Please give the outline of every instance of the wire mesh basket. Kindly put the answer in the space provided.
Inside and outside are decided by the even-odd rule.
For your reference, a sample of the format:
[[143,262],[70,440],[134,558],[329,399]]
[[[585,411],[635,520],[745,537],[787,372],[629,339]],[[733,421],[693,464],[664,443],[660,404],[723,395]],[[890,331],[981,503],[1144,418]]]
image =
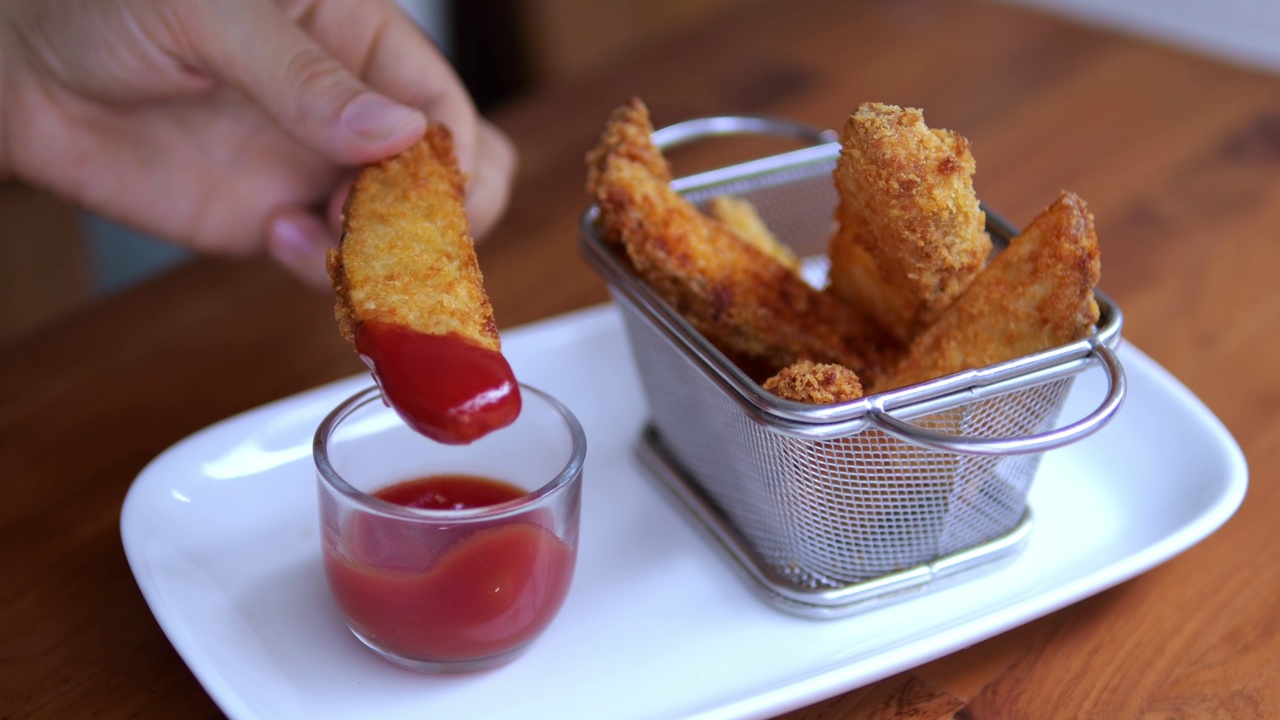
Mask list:
[[[1101,428],[1118,411],[1125,394],[1124,372],[1113,351],[1120,343],[1121,312],[1103,292],[1096,293],[1101,315],[1095,333],[1079,341],[1004,363],[834,405],[809,405],[783,400],[762,389],[653,292],[596,233],[594,207],[583,216],[580,248],[585,258],[605,280],[621,312],[652,417],[637,447],[648,468],[700,528],[707,532],[766,601],[783,610],[812,618],[848,615],[936,580],[1015,553],[1032,529],[1027,494],[1044,452],[1074,442]],[[803,258],[806,277],[825,277],[825,251],[837,198],[831,174],[841,149],[830,133],[815,133],[788,121],[735,116],[699,119],[657,130],[653,138],[662,148],[715,135],[748,132],[780,133],[812,139],[809,147],[674,180],[673,186],[696,205],[724,193],[750,199],[773,232]],[[1109,381],[1100,405],[1085,417],[1059,427],[1056,422],[1076,375],[1099,364]],[[999,248],[1017,232],[988,209],[988,229]]]

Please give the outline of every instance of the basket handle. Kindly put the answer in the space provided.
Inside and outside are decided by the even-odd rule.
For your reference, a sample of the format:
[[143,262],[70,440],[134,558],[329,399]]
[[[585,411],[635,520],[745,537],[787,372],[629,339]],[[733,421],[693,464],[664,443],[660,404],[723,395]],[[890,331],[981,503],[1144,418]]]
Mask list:
[[712,137],[751,134],[790,137],[809,142],[815,146],[838,140],[838,134],[833,130],[821,130],[805,124],[779,118],[745,115],[728,115],[695,118],[668,125],[654,131],[651,136],[653,142],[661,151]]
[[1084,438],[1102,428],[1119,410],[1127,393],[1127,380],[1122,366],[1114,351],[1103,342],[1094,340],[1090,354],[1099,359],[1108,381],[1108,390],[1100,405],[1087,416],[1071,424],[1042,433],[1019,437],[1001,438],[979,438],[945,433],[920,427],[899,419],[882,407],[873,408],[869,413],[872,422],[887,434],[935,450],[975,455],[999,456],[1040,452],[1064,446]]

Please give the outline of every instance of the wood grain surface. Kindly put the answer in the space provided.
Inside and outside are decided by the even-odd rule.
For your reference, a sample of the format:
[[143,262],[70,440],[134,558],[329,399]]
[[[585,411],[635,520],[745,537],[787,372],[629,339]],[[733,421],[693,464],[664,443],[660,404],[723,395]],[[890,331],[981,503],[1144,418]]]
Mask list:
[[[1246,451],[1251,473],[1250,493],[1235,517],[1209,539],[1140,577],[1022,627],[899,675],[785,715],[788,720],[876,718],[1228,718],[1276,716],[1280,701],[1280,490],[1280,335],[1280,79],[998,4],[936,0],[861,2],[750,2],[677,38],[506,106],[493,116],[521,147],[522,165],[510,212],[479,252],[498,322],[507,327],[606,300],[603,285],[577,257],[575,232],[585,204],[583,158],[611,108],[632,94],[646,99],[658,124],[710,113],[768,113],[833,128],[864,99],[922,107],[930,125],[957,129],[973,142],[979,196],[1019,224],[1067,188],[1082,195],[1094,210],[1103,250],[1103,287],[1126,312],[1125,336],[1177,376],[1221,418]],[[125,562],[118,530],[120,504],[131,481],[152,457],[181,438],[226,416],[360,370],[333,325],[330,299],[304,289],[266,261],[202,260],[26,333],[0,347],[0,718],[212,718],[220,714],[153,620]],[[758,147],[719,142],[672,156],[679,171],[711,166]]]

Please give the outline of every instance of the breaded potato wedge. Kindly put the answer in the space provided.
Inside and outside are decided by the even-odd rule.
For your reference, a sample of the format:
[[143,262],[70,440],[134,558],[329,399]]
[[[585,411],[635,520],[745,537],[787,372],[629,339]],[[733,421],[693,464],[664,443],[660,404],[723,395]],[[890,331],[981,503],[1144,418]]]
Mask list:
[[600,209],[597,226],[605,241],[621,247],[636,273],[700,332],[750,374],[762,378],[799,359],[842,364],[860,374],[877,372],[885,365],[883,343],[894,342],[836,298],[813,289],[792,270],[734,232],[722,222],[703,214],[670,187],[671,174],[667,162],[651,141],[652,128],[646,106],[634,98],[611,114],[598,145],[588,155],[588,190]]
[[330,279],[337,296],[335,312],[341,334],[354,345],[359,325],[375,321],[409,328],[430,335],[454,335],[488,350],[500,351],[498,331],[477,260],[463,203],[465,181],[457,165],[451,134],[443,125],[431,124],[422,141],[393,158],[365,167],[356,177],[344,207],[344,229],[339,251],[329,251],[328,264]]
[[522,407],[519,385],[500,349],[500,340],[475,253],[464,206],[464,179],[458,167],[450,134],[443,126],[432,124],[421,141],[396,157],[361,168],[344,206],[344,230],[339,249],[327,255],[330,279],[336,294],[335,314],[341,332],[370,367],[385,400],[411,428],[441,443],[466,444],[513,422]]
[[832,404],[857,399],[863,396],[863,389],[860,380],[854,372],[843,366],[834,364],[818,364],[804,359],[784,368],[763,383],[762,387],[780,398],[810,404]]
[[928,380],[963,370],[983,367],[1045,350],[1088,336],[1099,319],[1099,311],[1093,292],[1100,278],[1100,254],[1093,219],[1083,199],[1067,191],[1043,211],[978,275],[963,294],[913,342],[894,370],[875,384],[876,393]]
[[784,266],[796,273],[800,273],[800,261],[791,249],[777,238],[763,220],[754,204],[744,198],[730,195],[715,196],[706,203],[706,214],[722,223],[742,240],[756,247]]
[[971,178],[977,168],[967,140],[955,132],[926,127],[921,110],[878,103],[864,103],[849,117],[841,135],[842,150],[833,174],[839,198],[835,216],[837,228],[829,244],[830,291],[861,310],[902,341],[911,339],[936,318],[968,285],[987,261],[992,247]]

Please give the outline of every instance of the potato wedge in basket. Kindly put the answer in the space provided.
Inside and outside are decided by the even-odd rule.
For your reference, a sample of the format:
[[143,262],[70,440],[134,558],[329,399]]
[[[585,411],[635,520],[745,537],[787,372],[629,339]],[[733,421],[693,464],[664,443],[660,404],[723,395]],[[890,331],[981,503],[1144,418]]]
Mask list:
[[903,358],[875,389],[881,391],[916,383],[964,370],[991,365],[1058,346],[1087,336],[1100,317],[1093,291],[1100,277],[1100,255],[1093,218],[1083,200],[1071,193],[1063,193],[1058,200],[1043,211],[977,276],[967,290],[914,341]]
[[651,138],[652,129],[646,106],[635,98],[613,112],[597,146],[588,154],[588,189],[599,208],[598,226],[604,239],[624,252],[634,271],[708,339],[752,375],[762,378],[799,359],[842,364],[860,375],[877,373],[898,343],[837,298],[812,288],[785,262],[733,231],[742,218],[727,223],[703,213],[670,188],[671,170]]
[[849,117],[841,134],[841,152],[833,175],[839,198],[835,214],[837,227],[829,246],[831,291],[865,313],[898,338],[908,340],[920,333],[963,291],[984,266],[992,248],[972,179],[976,166],[969,142],[957,132],[926,127],[921,110],[877,103],[864,103]]

